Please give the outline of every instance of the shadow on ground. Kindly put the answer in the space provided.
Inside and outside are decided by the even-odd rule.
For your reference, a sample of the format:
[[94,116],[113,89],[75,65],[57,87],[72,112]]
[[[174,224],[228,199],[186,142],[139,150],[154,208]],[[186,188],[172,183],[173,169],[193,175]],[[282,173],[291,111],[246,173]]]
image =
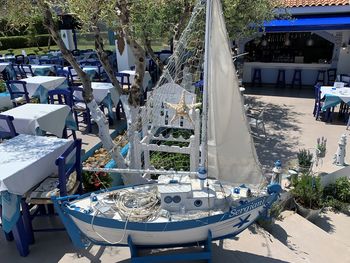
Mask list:
[[259,96],[247,96],[245,102],[249,104],[253,109],[258,111],[265,110],[263,119],[266,127],[266,136],[253,136],[256,149],[259,160],[266,172],[270,172],[273,165],[276,160],[283,160],[285,163],[290,160],[296,158],[297,150],[298,139],[301,131],[297,118],[301,113],[294,110],[292,106],[272,104],[273,103],[265,103],[259,100]]

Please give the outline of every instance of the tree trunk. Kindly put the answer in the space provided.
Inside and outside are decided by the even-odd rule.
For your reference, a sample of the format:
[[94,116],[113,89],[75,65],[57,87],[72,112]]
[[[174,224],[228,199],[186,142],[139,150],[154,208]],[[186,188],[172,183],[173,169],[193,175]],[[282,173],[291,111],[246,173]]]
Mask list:
[[[99,108],[94,98],[92,93],[91,82],[88,76],[81,68],[71,53],[66,47],[60,36],[56,25],[53,19],[52,14],[50,8],[45,1],[41,0],[37,3],[43,8],[44,24],[47,28],[54,41],[56,42],[62,53],[62,55],[72,66],[77,73],[82,83],[84,89],[83,96],[85,102],[98,126],[99,130],[99,137],[101,140],[104,148],[108,151],[112,158],[116,163],[119,168],[127,168],[124,158],[120,155],[120,150],[113,141],[109,133],[108,121],[105,115]],[[128,177],[127,184],[136,184],[144,181],[143,177],[136,176]]]
[[121,87],[119,82],[116,77],[112,66],[109,61],[108,57],[104,49],[103,42],[103,41],[100,35],[100,30],[99,28],[96,24],[94,29],[95,33],[95,48],[99,59],[104,69],[107,74],[113,85],[116,89],[119,95],[123,93],[123,91]]
[[144,39],[144,46],[146,50],[146,51],[151,58],[156,64],[160,71],[160,74],[163,71],[164,65],[160,58],[156,56],[152,48],[151,43],[151,42],[148,37],[145,36]]

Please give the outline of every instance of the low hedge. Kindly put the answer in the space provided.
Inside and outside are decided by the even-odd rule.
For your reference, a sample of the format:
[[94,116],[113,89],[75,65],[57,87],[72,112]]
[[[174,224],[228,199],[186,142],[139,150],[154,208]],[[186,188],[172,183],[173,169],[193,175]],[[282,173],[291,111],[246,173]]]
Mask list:
[[36,46],[47,46],[49,37],[48,33],[47,35],[37,35],[33,37],[31,36],[16,36],[0,37],[0,50],[15,49],[31,47]]

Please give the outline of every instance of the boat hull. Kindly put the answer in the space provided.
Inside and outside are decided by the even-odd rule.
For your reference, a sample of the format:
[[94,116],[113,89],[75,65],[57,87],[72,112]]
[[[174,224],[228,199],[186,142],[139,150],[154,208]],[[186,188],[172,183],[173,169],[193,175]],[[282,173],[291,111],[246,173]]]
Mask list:
[[[141,223],[135,222],[126,222],[114,219],[97,217],[78,211],[70,209],[67,201],[58,200],[54,200],[55,205],[71,238],[76,246],[83,247],[90,243],[101,245],[127,246],[129,237],[135,245],[147,247],[158,247],[181,246],[198,243],[206,241],[210,232],[213,240],[222,239],[228,237],[232,237],[240,233],[260,217],[266,215],[267,211],[277,198],[278,193],[271,194],[257,198],[240,206],[232,208],[227,212],[194,220],[174,221],[158,223],[154,222]],[[88,242],[83,242],[82,240],[88,240]]]

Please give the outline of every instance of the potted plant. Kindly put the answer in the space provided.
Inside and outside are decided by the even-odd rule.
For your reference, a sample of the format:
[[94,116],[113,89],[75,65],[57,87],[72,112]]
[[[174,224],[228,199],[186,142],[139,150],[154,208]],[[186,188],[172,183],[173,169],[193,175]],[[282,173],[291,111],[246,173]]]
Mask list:
[[305,149],[300,149],[297,155],[298,160],[299,172],[304,173],[305,173],[309,172],[312,165],[313,155],[309,150]]
[[323,190],[321,186],[320,179],[319,177],[315,177],[308,173],[306,173],[294,179],[292,183],[294,187],[291,191],[294,198],[294,200],[298,213],[309,220],[312,221],[317,218],[322,208],[322,204]]
[[326,151],[326,147],[327,139],[322,136],[321,138],[317,138],[317,147],[316,145],[317,153],[317,157],[321,158],[325,157]]

